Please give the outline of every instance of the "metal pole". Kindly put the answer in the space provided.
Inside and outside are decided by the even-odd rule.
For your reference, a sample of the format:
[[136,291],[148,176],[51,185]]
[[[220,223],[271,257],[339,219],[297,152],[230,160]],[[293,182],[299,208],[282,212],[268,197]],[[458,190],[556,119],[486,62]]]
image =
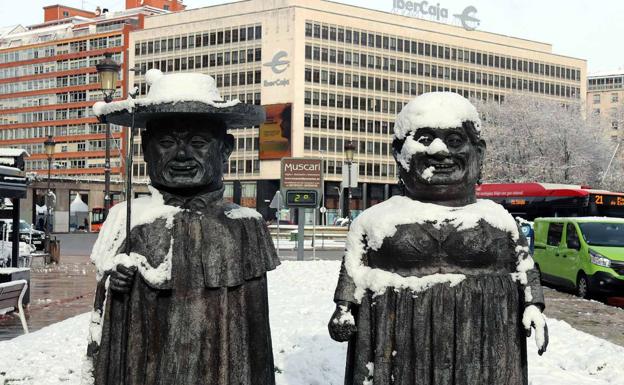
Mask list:
[[[323,180],[322,189],[322,200],[321,207],[325,207],[325,193],[326,189],[325,184],[326,184],[325,180]],[[325,152],[326,151],[322,150],[320,151],[321,155],[321,160],[323,175],[325,174],[326,168],[324,157]],[[326,216],[326,211],[325,213],[321,213],[321,225],[327,225]]]
[[315,206],[313,213],[313,236],[312,241],[313,257],[315,260],[316,256],[316,248],[315,244],[316,230],[317,209]]
[[130,256],[131,248],[131,213],[132,191],[132,175],[133,155],[133,151],[135,116],[134,109],[132,112],[132,120],[131,127],[129,127],[128,140],[128,144],[126,166],[126,177],[127,182],[126,191],[126,202],[127,206],[126,215],[126,254]]
[[11,266],[15,268],[15,267],[19,267],[19,244],[20,206],[20,198],[13,198],[12,201],[13,208],[12,209],[12,231],[11,235],[12,249],[12,258]]
[[106,126],[105,152],[105,172],[104,211],[104,219],[107,218],[110,207],[111,200],[110,193],[110,175],[111,171],[110,160],[110,148],[111,130],[110,123],[107,123]]
[[51,200],[50,196],[51,194],[51,156],[48,156],[48,169],[47,188],[47,192],[45,201],[46,205],[46,209],[45,232],[45,248],[46,254],[50,254],[50,216],[51,210],[50,206]]
[[350,229],[351,220],[350,205],[350,201],[352,197],[351,188],[351,166],[352,162],[348,161],[347,163],[348,167],[348,184],[347,188],[346,205],[345,218],[347,218],[348,222],[348,226]]
[[280,238],[280,226],[281,206],[281,195],[280,191],[277,191],[278,195],[279,193],[280,195],[278,198],[276,215],[277,223],[277,243],[276,241],[277,247],[277,254],[279,258],[280,248],[279,244]]
[[613,153],[607,168],[605,171],[605,172],[600,183],[601,187],[602,187],[603,184],[606,177],[607,176],[613,161],[616,155],[618,150],[621,143],[621,140],[619,140],[617,145]]
[[299,261],[304,261],[304,235],[305,209],[300,207],[298,210],[298,234],[297,259]]

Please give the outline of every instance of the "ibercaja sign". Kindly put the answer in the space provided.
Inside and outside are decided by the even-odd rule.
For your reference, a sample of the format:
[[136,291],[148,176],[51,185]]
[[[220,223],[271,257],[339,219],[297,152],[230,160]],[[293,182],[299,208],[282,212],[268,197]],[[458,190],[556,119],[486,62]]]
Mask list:
[[323,179],[322,160],[318,158],[283,158],[281,161],[281,185],[280,190],[283,195],[284,199],[288,207],[317,207],[323,190]]

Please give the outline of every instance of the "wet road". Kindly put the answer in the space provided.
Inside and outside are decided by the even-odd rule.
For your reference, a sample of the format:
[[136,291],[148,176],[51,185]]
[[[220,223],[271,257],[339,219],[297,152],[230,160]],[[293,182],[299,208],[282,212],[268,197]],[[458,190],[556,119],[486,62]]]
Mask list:
[[[34,267],[31,273],[31,304],[26,312],[29,328],[34,331],[48,325],[91,310],[95,285],[95,270],[89,260],[88,256],[96,237],[94,234],[73,234],[69,235],[60,235],[62,256],[60,266]],[[546,304],[546,313],[548,317],[565,321],[577,329],[620,345],[624,347],[624,309],[607,305],[601,302],[584,300],[567,293],[550,288],[545,288]],[[11,314],[0,317],[0,340],[12,338],[22,333],[19,319]],[[343,254],[342,250],[323,251],[319,250],[316,254],[316,259],[333,260],[340,260]],[[296,260],[296,250],[280,250],[281,260]],[[305,251],[305,260],[313,260],[313,251]]]
[[[28,325],[31,332],[38,330],[46,326],[89,311],[93,302],[93,295],[95,288],[95,269],[87,256],[62,256],[60,265],[38,266],[33,267],[31,271],[31,301],[25,312]],[[22,328],[18,317],[13,314],[8,314],[0,317],[0,340],[9,339],[22,334]]]

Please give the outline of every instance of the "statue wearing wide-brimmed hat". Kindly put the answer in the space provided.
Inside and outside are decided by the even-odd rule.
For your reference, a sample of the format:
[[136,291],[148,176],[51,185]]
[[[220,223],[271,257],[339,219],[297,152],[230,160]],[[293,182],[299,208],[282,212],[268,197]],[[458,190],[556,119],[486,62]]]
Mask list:
[[112,208],[95,245],[91,257],[98,270],[98,285],[91,325],[85,381],[101,385],[171,385],[175,384],[246,385],[271,385],[275,383],[268,309],[266,273],[276,267],[279,262],[265,223],[256,211],[224,201],[223,169],[233,149],[234,139],[226,130],[262,124],[265,116],[263,108],[237,101],[223,102],[212,77],[201,74],[163,74],[152,69],[145,77],[151,87],[146,98],[94,105],[94,113],[111,123],[142,128],[143,152],[151,182],[151,196],[133,200],[130,253],[125,253],[125,202]]

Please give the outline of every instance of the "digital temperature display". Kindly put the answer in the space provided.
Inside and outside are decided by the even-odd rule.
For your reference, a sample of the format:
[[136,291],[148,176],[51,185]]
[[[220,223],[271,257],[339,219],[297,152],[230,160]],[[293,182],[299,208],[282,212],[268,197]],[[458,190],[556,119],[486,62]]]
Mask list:
[[317,191],[311,190],[300,190],[302,191],[294,190],[289,190],[286,194],[286,200],[287,206],[292,207],[316,207],[318,202],[317,197]]

